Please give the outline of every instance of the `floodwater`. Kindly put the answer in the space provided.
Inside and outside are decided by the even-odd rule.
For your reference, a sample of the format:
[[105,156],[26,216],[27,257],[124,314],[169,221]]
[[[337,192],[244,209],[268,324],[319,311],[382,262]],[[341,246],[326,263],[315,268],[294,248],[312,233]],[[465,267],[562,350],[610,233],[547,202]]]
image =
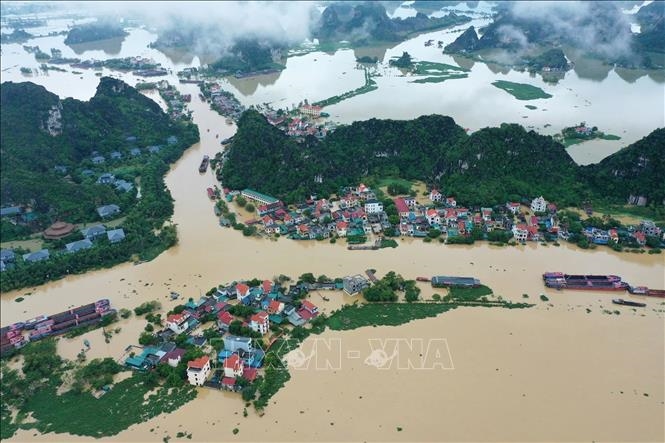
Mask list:
[[[546,271],[618,274],[631,284],[665,288],[665,258],[657,255],[617,253],[605,248],[587,252],[572,246],[447,246],[403,239],[398,248],[375,251],[347,251],[343,245],[324,242],[271,241],[245,238],[239,232],[219,227],[205,189],[217,183],[212,173],[197,173],[202,155],[214,155],[220,148],[219,141],[233,134],[235,129],[200,101],[196,85],[179,85],[180,92],[192,94],[191,110],[201,132],[201,142],[191,147],[169,171],[165,181],[175,201],[173,221],[178,225],[179,244],[147,264],[125,264],[2,295],[0,302],[0,321],[3,325],[109,297],[114,307],[132,309],[147,300],[160,300],[164,312],[177,303],[168,298],[170,290],[195,299],[217,284],[241,278],[269,278],[282,274],[296,278],[305,271],[335,277],[377,269],[379,276],[393,269],[407,278],[440,274],[475,276],[505,299],[536,303],[532,309],[464,308],[398,327],[365,328],[341,333],[329,331],[304,343],[301,351],[307,356],[320,339],[327,339],[332,351],[317,347],[317,356],[329,358],[333,368],[293,370],[292,377],[266,410],[266,416],[242,417],[243,403],[237,395],[201,389],[197,399],[175,412],[132,427],[109,440],[122,441],[157,441],[183,430],[193,434],[193,441],[346,441],[367,440],[400,441],[481,440],[486,441],[605,440],[664,441],[664,306],[661,300],[647,300],[648,307],[639,310],[611,305],[612,294],[544,289],[540,275]],[[339,104],[330,113],[344,115],[338,120],[373,117],[411,118],[421,113],[438,112],[452,115],[461,123],[476,129],[528,111],[517,110],[524,106],[491,85],[477,93],[469,82],[474,77],[481,83],[503,77],[476,63],[469,78],[436,85],[410,85],[408,94],[402,94],[406,79],[395,75],[377,78],[379,90]],[[559,86],[563,92],[544,104],[562,127],[579,119],[568,107],[582,91],[612,91],[611,96],[626,98],[621,112],[641,103],[639,113],[647,122],[623,118],[620,124],[638,138],[662,123],[662,108],[654,109],[654,94],[663,87],[646,76],[629,85],[612,72],[603,82],[581,80],[570,72]],[[92,343],[87,359],[108,356],[120,358],[128,346],[135,344],[146,322],[132,317],[112,326],[121,330],[106,343],[100,330],[70,340],[60,339],[57,349],[68,358],[75,358],[86,338]],[[252,101],[283,100],[295,103],[306,97],[297,91],[315,76],[294,72],[291,63],[300,63],[298,71],[329,60],[319,53],[290,59],[287,69],[275,78],[257,84]],[[407,349],[401,339],[423,339],[422,343],[447,344],[438,357],[446,368],[377,369],[368,358],[377,339],[387,340],[386,352],[399,344],[396,363],[407,357],[417,360],[424,351]],[[93,95],[98,80],[92,71],[84,71],[82,80],[72,81],[72,74],[55,72],[31,78],[59,95],[85,99]],[[323,97],[360,86],[362,79],[347,51],[331,56],[333,66],[342,65],[343,78],[320,83],[310,91]],[[2,80],[22,81],[12,58],[23,50],[17,45],[3,45]],[[312,301],[329,311],[354,300],[337,292],[313,294]],[[68,435],[33,435],[35,431],[20,431],[12,441],[74,441],[82,438]],[[601,114],[583,118],[608,132],[618,132],[609,123],[620,114],[603,107]],[[416,57],[441,62],[438,51],[422,47],[423,35],[406,44]],[[422,103],[414,99],[420,87],[436,87]],[[422,284],[422,296],[428,300],[435,291]],[[121,77],[133,85],[138,80],[129,74]],[[487,112],[500,107],[503,111],[496,117]],[[402,52],[399,45],[385,54]],[[539,301],[541,292],[551,301]],[[630,89],[635,95],[618,95]]]
[[[287,58],[285,71],[243,79],[229,78],[221,82],[247,106],[269,103],[274,107],[293,107],[306,99],[313,102],[352,90],[364,85],[364,72],[354,60],[363,55],[379,56],[381,62],[373,70],[378,89],[352,98],[326,108],[333,120],[344,123],[373,118],[408,119],[434,113],[452,116],[458,124],[472,131],[506,122],[516,123],[545,134],[555,134],[565,127],[584,122],[604,132],[620,136],[621,140],[596,140],[569,147],[570,156],[580,164],[594,163],[665,125],[665,75],[660,71],[643,71],[616,69],[568,50],[567,54],[576,67],[556,84],[545,83],[541,77],[495,65],[476,62],[460,56],[444,55],[436,44],[425,48],[424,41],[431,39],[448,44],[471,24],[479,28],[490,22],[485,18],[475,18],[469,24],[423,34],[396,45],[340,50],[334,53],[315,52]],[[25,45],[38,46],[47,53],[52,48],[60,49],[64,57],[103,59],[119,57],[140,56],[153,59],[171,71],[166,80],[177,82],[175,73],[185,67],[202,65],[199,57],[180,54],[172,51],[167,54],[147,46],[156,40],[156,35],[148,30],[135,28],[123,39],[112,39],[86,47],[70,47],[64,44],[64,36],[43,37],[30,40]],[[70,66],[63,67],[71,72],[38,71],[40,64],[18,44],[3,45],[2,81],[33,81],[62,96],[87,99],[93,95],[98,82],[97,73],[118,77],[133,85],[141,79],[131,74],[108,70],[78,70],[77,81],[73,83]],[[417,60],[437,62],[460,66],[470,70],[467,78],[450,80],[440,83],[411,84],[416,77],[403,75],[400,70],[388,67],[388,60],[401,55],[406,50]],[[535,85],[554,96],[549,99],[520,101],[492,85],[496,79]],[[20,72],[20,67],[30,67],[36,71],[28,76]],[[526,109],[525,104],[537,106],[535,110]],[[400,8],[408,13],[413,9]]]

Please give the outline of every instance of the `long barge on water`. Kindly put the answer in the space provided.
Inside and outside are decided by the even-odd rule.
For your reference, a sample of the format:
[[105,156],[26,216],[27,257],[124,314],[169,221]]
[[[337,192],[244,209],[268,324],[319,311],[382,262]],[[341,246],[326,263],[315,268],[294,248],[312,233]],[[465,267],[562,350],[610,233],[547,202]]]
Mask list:
[[199,167],[199,172],[201,173],[205,173],[207,170],[209,163],[209,157],[208,155],[204,155],[201,163]]
[[628,284],[622,281],[621,277],[616,275],[586,275],[566,274],[559,272],[547,272],[543,274],[543,279],[546,286],[551,288],[560,289],[588,290],[605,291],[624,291],[628,289]]
[[50,316],[43,315],[21,322],[0,328],[0,354],[4,355],[13,349],[22,347],[31,341],[36,341],[49,336],[59,335],[80,326],[85,326],[100,322],[103,318],[117,311],[110,307],[109,299],[102,299],[97,301]]
[[657,289],[651,289],[647,287],[643,286],[638,286],[634,287],[629,285],[628,290],[632,295],[643,295],[662,298],[665,298],[665,290]]

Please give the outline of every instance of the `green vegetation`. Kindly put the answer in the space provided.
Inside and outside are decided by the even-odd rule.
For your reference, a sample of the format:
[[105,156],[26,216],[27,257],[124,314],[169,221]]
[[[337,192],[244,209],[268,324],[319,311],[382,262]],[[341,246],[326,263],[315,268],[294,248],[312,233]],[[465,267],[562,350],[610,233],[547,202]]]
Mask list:
[[519,100],[549,99],[553,96],[543,91],[542,89],[532,85],[512,82],[502,80],[498,80],[491,83],[496,87],[505,91],[512,95]]
[[140,316],[142,315],[151,313],[161,308],[161,304],[157,301],[148,301],[150,302],[145,302],[133,309],[136,316]]
[[534,110],[537,109],[537,106],[531,105],[525,105],[525,109],[526,108],[530,110]]
[[335,330],[349,330],[367,326],[395,326],[407,323],[413,320],[434,317],[457,307],[449,304],[437,303],[372,303],[363,305],[348,305],[332,314],[328,319],[327,324],[330,329]]
[[388,248],[388,247],[392,248],[396,248],[398,245],[398,244],[395,240],[391,239],[382,238],[381,241],[380,248]]
[[123,37],[127,35],[120,25],[104,21],[94,23],[76,26],[70,29],[64,42],[67,45],[84,43],[101,40],[119,37]]
[[[51,259],[29,265],[19,261],[13,270],[1,273],[0,280],[3,291],[32,285],[97,268],[108,267],[137,257],[148,261],[177,242],[176,227],[163,223],[172,215],[173,202],[163,180],[171,162],[175,161],[187,147],[198,140],[198,129],[192,123],[171,121],[158,105],[121,81],[102,77],[95,96],[88,103],[72,99],[60,100],[57,96],[32,83],[4,83],[1,87],[3,110],[1,133],[1,205],[30,205],[37,217],[30,225],[32,230],[41,230],[57,219],[76,223],[100,221],[96,207],[106,204],[117,204],[126,216],[122,225],[127,238],[118,244],[111,244],[103,238],[93,248],[73,254],[57,254],[64,246],[63,240],[46,245],[51,251]],[[140,176],[142,198],[137,200],[134,192],[115,191],[112,186],[98,185],[95,178],[103,172],[115,173],[116,177],[132,181]],[[116,150],[123,152],[123,159],[109,165],[93,165],[91,160],[93,149],[104,155]],[[159,153],[149,154],[144,150],[140,158],[132,158],[128,151],[133,145],[132,136],[143,145],[163,145]],[[3,221],[2,241],[11,240],[4,235],[22,233],[6,229]],[[66,167],[69,177],[54,170],[57,165]],[[93,170],[92,177],[81,174],[84,169]],[[176,144],[165,143],[170,136],[176,137]]]
[[18,43],[22,43],[35,37],[23,29],[14,28],[11,33],[4,33],[0,34],[0,42],[3,44]]
[[[0,410],[0,438],[9,439],[19,429],[35,429],[43,433],[55,432],[99,438],[116,434],[134,424],[142,422],[165,412],[171,412],[194,398],[197,392],[188,386],[169,391],[166,387],[154,389],[143,374],[138,374],[115,385],[98,399],[92,396],[87,387],[97,389],[110,384],[113,376],[121,369],[112,359],[94,360],[82,367],[73,367],[72,363],[63,361],[56,353],[55,340],[49,339],[29,344],[22,351],[25,360],[21,371],[10,369],[3,363],[1,368],[2,376]],[[68,372],[73,374],[72,388],[62,395],[55,393]],[[9,408],[14,408],[20,412],[16,417],[12,418]],[[29,413],[34,421],[23,421]],[[148,401],[144,401],[144,395],[149,395]]]
[[413,83],[420,83],[418,84],[427,83],[440,83],[448,80],[465,78],[469,75],[465,74],[451,74],[446,76],[428,77],[417,79],[410,82]]
[[65,45],[72,45],[81,43],[85,43],[117,37],[123,37],[127,35],[120,25],[108,22],[96,22],[88,24],[76,26],[70,29],[65,40]]
[[[642,140],[610,156],[597,165],[581,167],[575,164],[562,146],[550,137],[541,135],[515,124],[503,124],[498,128],[484,128],[469,135],[450,118],[436,115],[424,116],[408,121],[382,120],[373,119],[340,127],[321,142],[311,137],[299,144],[271,125],[257,112],[249,110],[240,119],[237,133],[228,149],[228,159],[221,168],[220,179],[232,189],[252,188],[279,198],[288,203],[300,201],[312,194],[327,196],[352,183],[364,181],[369,177],[389,177],[393,180],[422,180],[457,197],[463,204],[489,206],[540,195],[560,206],[579,205],[585,200],[601,200],[607,203],[625,203],[629,195],[644,195],[651,201],[660,202],[665,197],[662,171],[664,166],[658,148],[664,144],[665,129],[658,129]],[[315,183],[308,178],[319,174],[326,178],[322,183]],[[275,169],[274,164],[289,164],[288,168]],[[390,149],[392,156],[376,156]],[[613,170],[621,171],[616,177]],[[636,168],[642,162],[645,166]]]
[[378,2],[365,2],[355,4],[341,2],[328,5],[322,14],[313,36],[324,42],[344,40],[350,40],[353,45],[369,45],[380,41],[387,42],[401,41],[410,35],[465,23],[471,20],[469,17],[452,14],[438,18],[434,17],[430,18],[426,14],[418,13],[413,17],[402,19],[391,19],[387,14],[384,6]]
[[358,58],[355,60],[359,63],[374,64],[378,63],[378,57],[363,56]]
[[413,67],[412,57],[409,53],[405,51],[400,57],[389,61],[389,65],[392,66],[400,68],[409,68]]
[[282,70],[286,66],[273,62],[272,51],[283,49],[274,42],[269,43],[261,42],[258,39],[248,38],[237,40],[228,51],[229,55],[226,55],[210,65],[210,70],[214,73],[230,73],[245,74],[267,70]]
[[340,102],[347,99],[370,92],[379,88],[376,83],[372,78],[368,70],[364,68],[365,80],[365,84],[362,86],[351,91],[346,92],[340,95],[330,97],[312,104],[323,107],[332,105]]
[[562,130],[560,135],[554,137],[566,147],[586,141],[598,138],[605,140],[618,140],[622,137],[610,134],[606,134],[598,130],[598,127],[587,127],[583,121],[579,126],[567,127]]

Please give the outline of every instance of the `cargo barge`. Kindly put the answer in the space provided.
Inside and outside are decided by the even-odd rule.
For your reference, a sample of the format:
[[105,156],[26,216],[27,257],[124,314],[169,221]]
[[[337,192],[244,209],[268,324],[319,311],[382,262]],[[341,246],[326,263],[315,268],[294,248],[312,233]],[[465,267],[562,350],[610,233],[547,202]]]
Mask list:
[[98,301],[49,316],[42,315],[27,321],[0,328],[0,354],[4,355],[14,349],[23,347],[29,342],[38,340],[50,336],[58,335],[80,326],[85,326],[100,322],[105,317],[116,312],[110,306],[109,299],[102,299]]
[[201,173],[205,173],[207,170],[209,163],[209,157],[208,155],[204,155],[201,163],[199,167],[199,172]]
[[565,274],[557,272],[548,272],[543,274],[543,279],[547,287],[558,289],[592,290],[609,291],[624,291],[628,288],[628,284],[622,281],[620,276],[614,275],[581,275]]
[[455,287],[462,288],[477,287],[481,284],[479,279],[468,277],[439,276],[435,276],[431,278],[431,285],[434,287]]

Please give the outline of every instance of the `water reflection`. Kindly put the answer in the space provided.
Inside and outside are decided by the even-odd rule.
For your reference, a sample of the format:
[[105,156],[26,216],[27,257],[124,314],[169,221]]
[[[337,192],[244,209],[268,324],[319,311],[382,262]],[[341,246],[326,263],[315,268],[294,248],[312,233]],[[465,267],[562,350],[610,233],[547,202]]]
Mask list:
[[123,41],[125,40],[125,36],[108,39],[76,44],[69,44],[68,46],[73,50],[75,54],[80,55],[88,51],[103,51],[106,55],[116,56],[121,52]]

